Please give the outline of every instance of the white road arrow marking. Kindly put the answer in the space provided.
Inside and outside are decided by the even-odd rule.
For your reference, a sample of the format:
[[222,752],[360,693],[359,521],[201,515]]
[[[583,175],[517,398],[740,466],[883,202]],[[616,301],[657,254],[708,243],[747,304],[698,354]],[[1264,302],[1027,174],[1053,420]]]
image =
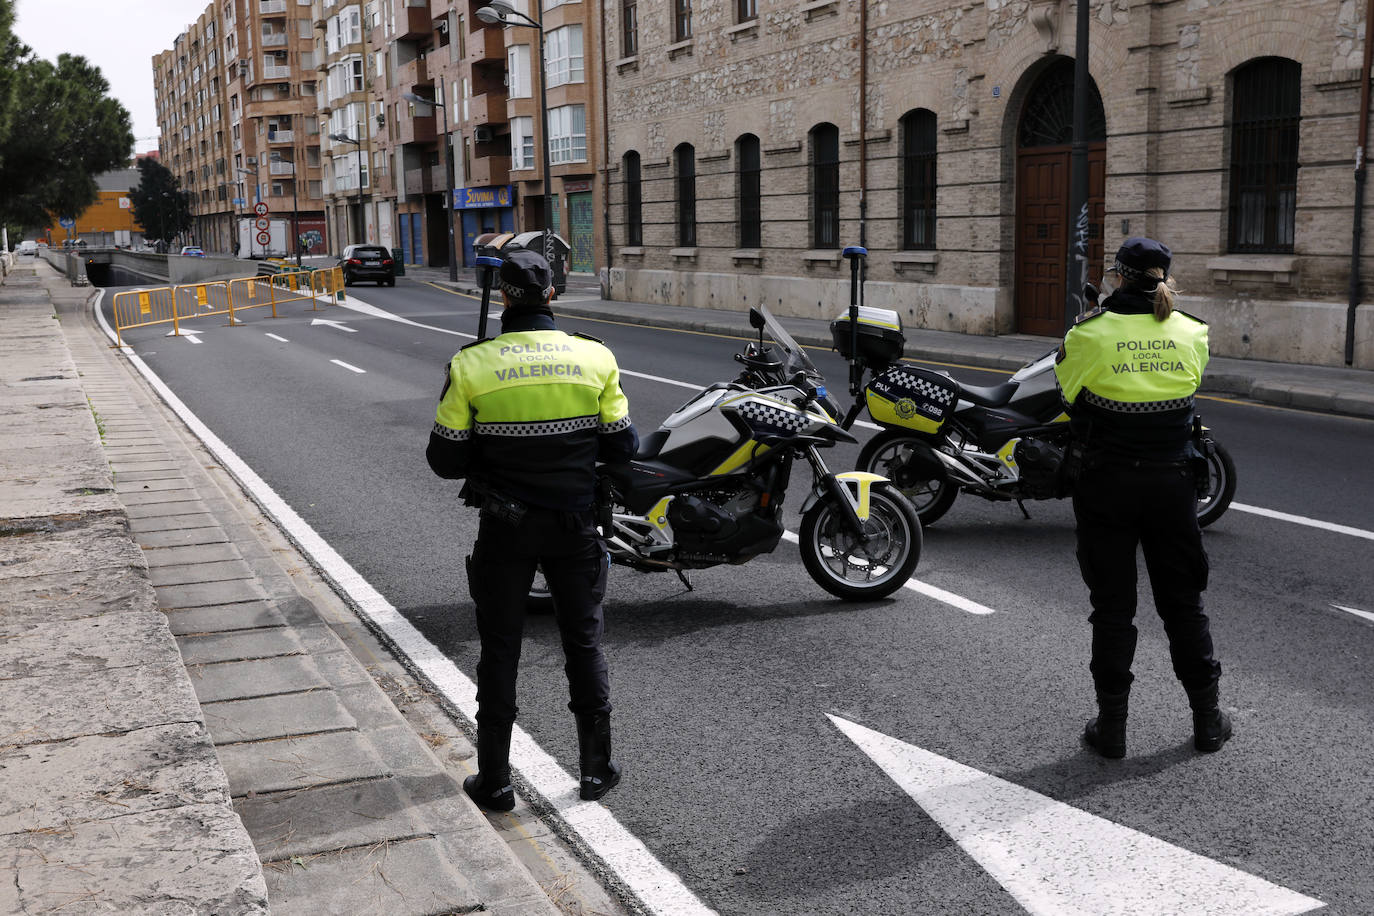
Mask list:
[[1374,612],[1366,611],[1351,607],[1334,604],[1330,605],[1337,609],[1344,611],[1361,618],[1374,622]]
[[184,338],[195,344],[203,343],[197,335],[204,332],[196,331],[197,332],[186,331],[182,331],[178,334],[175,330],[166,334],[167,337],[179,336]]
[[1235,914],[1239,916],[1290,916],[1322,907],[1323,903],[1222,864],[830,714],[828,718],[853,741],[1015,899],[1032,914],[1130,913],[1134,916],[1171,916],[1181,913]]
[[348,327],[342,322],[333,320],[321,319],[316,318],[311,321],[311,326],[322,325],[330,326],[343,331],[351,333],[357,333],[356,329]]

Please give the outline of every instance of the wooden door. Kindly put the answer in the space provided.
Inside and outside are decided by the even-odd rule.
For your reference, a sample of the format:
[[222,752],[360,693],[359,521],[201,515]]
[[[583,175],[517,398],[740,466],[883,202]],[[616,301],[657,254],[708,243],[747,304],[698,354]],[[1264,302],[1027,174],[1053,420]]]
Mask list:
[[[1065,281],[1070,231],[1069,204],[1071,156],[1069,146],[1032,148],[1020,151],[1017,156],[1015,290],[1016,325],[1018,333],[1059,337],[1066,331],[1066,288]],[[1103,260],[1103,223],[1105,208],[1105,144],[1097,143],[1089,147],[1089,212],[1088,281],[1101,284]]]

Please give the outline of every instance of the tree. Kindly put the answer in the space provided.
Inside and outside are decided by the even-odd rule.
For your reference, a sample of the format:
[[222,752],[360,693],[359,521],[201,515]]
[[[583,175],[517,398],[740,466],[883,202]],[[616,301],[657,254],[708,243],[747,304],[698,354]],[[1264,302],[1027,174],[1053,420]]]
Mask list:
[[139,160],[137,166],[140,173],[139,186],[130,189],[130,198],[133,217],[144,228],[145,236],[154,234],[165,240],[191,228],[192,220],[189,203],[189,195],[179,189],[178,182],[171,171],[154,158],[146,157]]
[[[132,152],[133,138],[129,114],[119,102],[107,96],[110,86],[98,69],[80,56],[61,54],[55,64],[32,56],[21,44],[18,65],[0,80],[0,220],[32,227],[48,225],[51,215],[77,215],[95,202],[99,193],[93,176],[124,165]],[[4,56],[16,51],[11,32],[3,27],[3,17],[10,0],[0,0],[0,71],[6,71]],[[4,99],[5,79],[9,81],[10,98]],[[8,130],[2,124],[8,111]]]

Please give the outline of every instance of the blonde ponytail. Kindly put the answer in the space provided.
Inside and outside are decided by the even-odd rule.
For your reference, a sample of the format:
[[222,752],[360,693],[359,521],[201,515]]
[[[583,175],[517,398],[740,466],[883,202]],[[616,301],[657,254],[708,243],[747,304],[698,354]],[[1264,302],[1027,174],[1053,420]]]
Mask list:
[[1174,278],[1170,276],[1166,277],[1163,270],[1156,267],[1148,270],[1148,275],[1158,280],[1153,296],[1153,313],[1157,321],[1164,321],[1171,315],[1175,307],[1177,288]]

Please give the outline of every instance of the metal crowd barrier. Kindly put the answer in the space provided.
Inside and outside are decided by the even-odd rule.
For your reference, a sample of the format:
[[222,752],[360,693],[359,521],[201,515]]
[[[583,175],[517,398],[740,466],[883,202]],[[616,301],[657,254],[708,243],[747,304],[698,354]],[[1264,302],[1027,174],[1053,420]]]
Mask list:
[[235,313],[258,307],[270,307],[273,319],[278,317],[277,308],[278,303],[310,301],[312,310],[318,310],[320,302],[336,302],[345,299],[342,268],[332,267],[313,270],[291,270],[275,274],[116,293],[113,302],[117,346],[122,346],[122,332],[131,328],[171,323],[174,335],[180,335],[180,322],[191,319],[227,315],[230,327],[241,324]]

